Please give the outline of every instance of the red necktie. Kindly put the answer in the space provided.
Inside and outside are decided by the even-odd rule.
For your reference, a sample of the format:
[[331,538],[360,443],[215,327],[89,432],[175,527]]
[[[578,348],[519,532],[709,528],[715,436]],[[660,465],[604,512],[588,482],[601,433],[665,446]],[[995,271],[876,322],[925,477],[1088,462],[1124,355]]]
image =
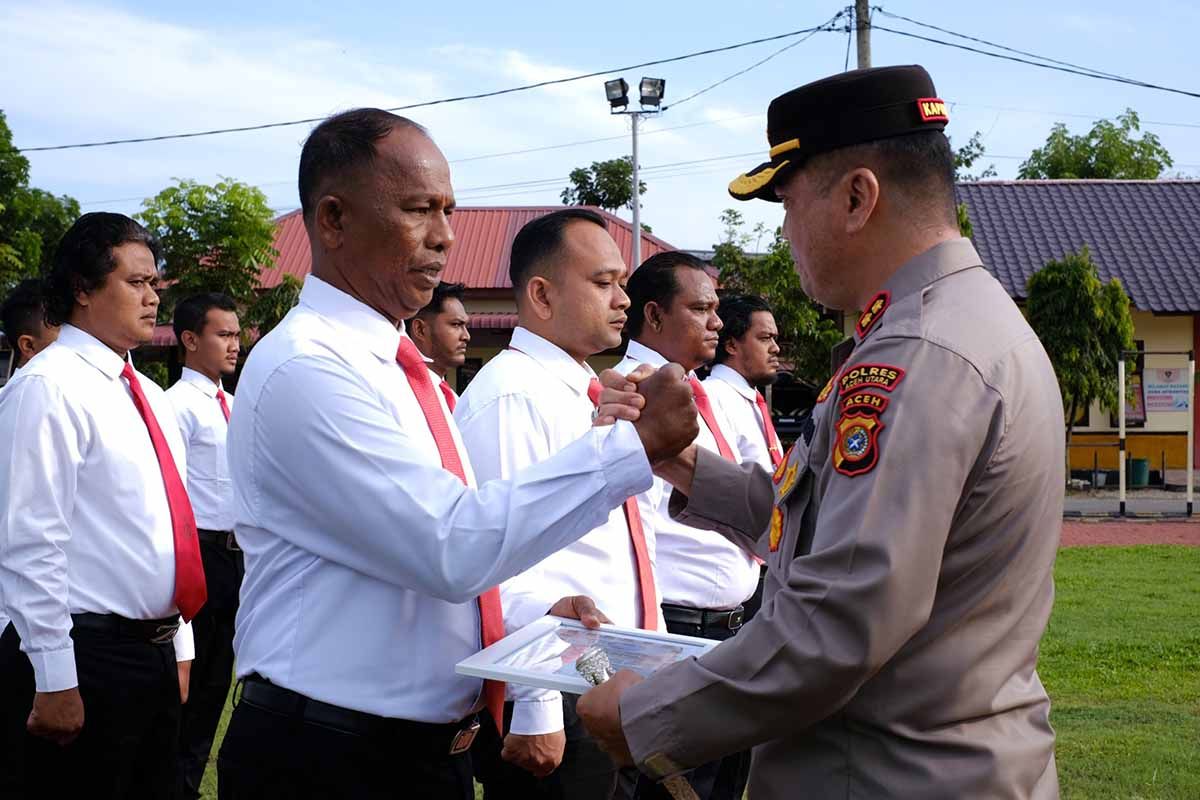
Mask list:
[[229,422],[230,416],[230,411],[228,406],[226,397],[222,389],[218,388],[216,395],[218,401],[227,423]]
[[780,443],[773,425],[769,411],[764,398],[761,393],[756,391],[756,398],[755,402],[763,421],[764,434],[768,447],[772,466],[777,467],[782,460],[782,452]]
[[134,404],[146,425],[160,468],[166,493],[172,523],[175,557],[175,603],[184,621],[190,623],[207,600],[207,591],[193,510],[169,447],[130,363],[126,363],[121,375],[128,381]]
[[438,385],[439,388],[451,413],[455,411],[457,399],[453,391],[446,380],[442,379]]
[[[426,362],[410,339],[401,336],[396,359],[403,369],[433,435],[443,467],[455,475],[466,485],[465,472],[446,417],[437,398]],[[481,638],[483,647],[487,647],[504,637],[504,627],[499,589],[494,587],[480,594],[478,601],[481,624]],[[499,733],[503,736],[503,715],[505,688],[502,682],[484,680],[484,699]]]
[[[657,629],[657,610],[658,604],[653,573],[649,557],[644,533],[636,498],[631,496],[624,502],[624,511],[634,551],[640,595],[642,604],[642,619],[641,626],[644,630],[653,631]],[[594,406],[599,407],[599,398],[602,388],[599,379],[592,376],[588,389],[588,396]]]
[[696,405],[701,416],[716,441],[720,455],[728,460],[736,460],[734,454],[717,423],[707,394],[699,380],[692,375],[689,379],[693,392]]

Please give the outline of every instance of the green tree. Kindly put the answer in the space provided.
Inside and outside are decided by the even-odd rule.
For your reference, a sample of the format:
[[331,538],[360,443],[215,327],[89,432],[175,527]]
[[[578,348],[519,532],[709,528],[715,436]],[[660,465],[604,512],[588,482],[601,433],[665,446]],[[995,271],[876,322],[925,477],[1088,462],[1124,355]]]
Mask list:
[[60,238],[80,214],[79,206],[76,200],[66,195],[60,196],[29,186],[29,162],[15,147],[4,113],[0,110],[0,290],[5,292],[19,281],[40,274],[49,263]]
[[251,333],[256,337],[263,336],[276,326],[298,301],[303,284],[292,275],[285,274],[279,284],[260,293],[255,300],[244,312],[242,320],[244,337],[248,340]]
[[[564,205],[591,205],[611,211],[633,207],[632,188],[632,159],[628,156],[604,161],[593,162],[590,167],[573,169],[569,175],[570,186],[563,189],[560,196]],[[639,197],[648,189],[643,181],[639,181]]]
[[1116,409],[1118,400],[1118,365],[1122,351],[1134,348],[1133,327],[1129,299],[1118,280],[1102,283],[1088,249],[1085,245],[1079,252],[1066,254],[1061,260],[1051,260],[1028,280],[1026,310],[1029,322],[1039,337],[1052,362],[1063,398],[1066,417],[1066,439],[1069,445],[1075,420],[1080,410],[1099,399],[1105,408]]
[[[977,174],[973,174],[969,171],[984,152],[981,131],[976,131],[962,148],[952,149],[954,162],[954,176],[956,181],[976,181],[995,177],[997,173],[994,166],[990,164]],[[968,238],[973,238],[973,227],[969,218],[968,208],[965,203],[958,203],[956,209],[958,225],[961,235]]]
[[825,384],[830,374],[830,349],[843,338],[835,322],[823,316],[820,309],[804,294],[795,270],[789,246],[780,229],[776,229],[765,254],[749,254],[745,249],[757,238],[759,242],[767,232],[761,224],[750,234],[743,231],[744,221],[741,212],[727,208],[720,217],[724,229],[723,240],[714,246],[713,265],[720,270],[720,281],[723,289],[759,295],[769,301],[780,333],[781,360],[791,363],[794,376],[815,386]]
[[1087,134],[1072,136],[1063,123],[1055,124],[1044,146],[1035,150],[1019,168],[1018,179],[1156,179],[1174,163],[1170,154],[1153,133],[1145,132],[1138,139],[1133,135],[1140,131],[1139,117],[1133,109],[1128,109],[1115,121],[1098,120]]
[[212,187],[189,180],[180,180],[143,204],[144,210],[136,216],[159,238],[163,248],[165,289],[160,315],[168,319],[177,300],[195,293],[211,291],[224,292],[245,308],[256,302],[261,269],[272,267],[278,254],[273,245],[276,228],[272,212],[262,191],[255,187],[226,178]]

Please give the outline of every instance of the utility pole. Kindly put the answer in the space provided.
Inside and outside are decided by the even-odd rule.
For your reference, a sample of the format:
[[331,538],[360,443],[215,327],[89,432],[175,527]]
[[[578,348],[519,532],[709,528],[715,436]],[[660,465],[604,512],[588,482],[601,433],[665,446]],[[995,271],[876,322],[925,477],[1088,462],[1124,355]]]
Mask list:
[[638,144],[638,136],[639,120],[643,113],[639,112],[631,112],[632,130],[632,226],[633,232],[630,270],[636,269],[641,263],[641,247],[642,241],[640,225],[639,163]]
[[870,34],[870,19],[869,0],[855,0],[855,20],[857,47],[857,68],[862,69],[871,67]]

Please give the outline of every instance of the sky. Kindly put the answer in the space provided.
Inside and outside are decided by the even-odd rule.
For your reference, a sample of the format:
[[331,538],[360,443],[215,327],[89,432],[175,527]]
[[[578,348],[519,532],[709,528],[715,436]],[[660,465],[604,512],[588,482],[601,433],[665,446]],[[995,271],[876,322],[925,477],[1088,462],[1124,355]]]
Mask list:
[[[357,106],[392,107],[600,71],[607,75],[503,96],[404,111],[429,129],[449,160],[459,206],[557,205],[571,169],[630,153],[629,118],[610,115],[601,85],[607,77],[625,77],[633,88],[642,75],[666,79],[666,111],[642,123],[643,222],[676,248],[705,249],[721,239],[721,210],[736,206],[748,223],[774,229],[783,218],[777,203],[738,203],[726,194],[728,181],[766,158],[765,109],[772,98],[801,84],[844,70],[849,37],[843,32],[820,32],[747,72],[676,106],[672,105],[797,41],[797,37],[642,69],[617,68],[813,27],[825,22],[844,6],[842,2],[612,2],[597,4],[468,2],[440,3],[263,1],[177,3],[4,1],[0,5],[0,103],[20,148],[188,132],[318,117]],[[920,63],[929,70],[952,115],[947,132],[957,144],[979,130],[987,151],[978,166],[993,164],[1000,178],[1010,178],[1057,121],[1077,133],[1133,107],[1176,159],[1170,174],[1200,176],[1200,99],[1030,67],[875,30],[872,37],[873,65]],[[1062,61],[1193,92],[1200,91],[1199,4],[1191,0],[1008,2],[877,0],[884,11]],[[224,176],[260,186],[280,214],[299,206],[295,184],[300,147],[312,123],[271,129],[160,142],[29,153],[32,185],[79,199],[84,210],[139,211],[142,202],[181,177],[212,184]],[[875,24],[972,44],[877,14]]]

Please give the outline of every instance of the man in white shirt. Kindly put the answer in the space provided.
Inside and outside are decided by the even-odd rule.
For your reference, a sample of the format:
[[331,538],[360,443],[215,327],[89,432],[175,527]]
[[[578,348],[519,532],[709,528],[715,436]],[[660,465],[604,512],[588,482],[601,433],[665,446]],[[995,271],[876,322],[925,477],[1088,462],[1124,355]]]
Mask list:
[[[689,371],[700,419],[697,445],[740,463],[741,458],[733,446],[733,430],[719,407],[712,403],[692,371],[714,358],[722,322],[718,315],[718,296],[704,262],[684,252],[672,251],[655,254],[634,271],[626,285],[631,303],[625,330],[629,338],[624,360],[615,369],[627,374],[643,363],[654,367],[674,361]],[[657,578],[662,591],[662,609],[669,632],[720,640],[731,638],[742,625],[744,610],[742,603],[751,597],[759,581],[760,567],[754,556],[720,535],[676,522],[669,513],[671,487],[655,477],[660,499],[641,498],[640,505],[650,506],[657,551]],[[737,754],[697,769],[688,776],[699,796],[711,800],[740,800],[748,772],[748,754]],[[622,792],[640,797],[659,791],[642,780],[636,790],[626,787],[622,778]]]
[[468,316],[463,301],[465,286],[461,283],[448,283],[442,280],[433,291],[432,300],[415,315],[407,324],[409,334],[417,348],[426,358],[436,384],[453,413],[458,397],[445,378],[449,371],[462,366],[466,359],[467,346],[471,339]]
[[[59,327],[46,324],[42,280],[28,279],[19,283],[10,293],[0,308],[0,325],[12,353],[12,364],[14,373],[57,339]],[[0,676],[21,674],[21,678],[11,678],[25,687],[33,686],[32,666],[18,648],[5,648],[0,645]],[[25,719],[18,713],[10,713],[6,706],[0,704],[0,748],[20,748],[25,735]],[[4,609],[2,585],[0,583],[0,636],[9,625],[9,619]],[[0,703],[6,702],[11,693],[0,691]],[[0,776],[0,787],[9,785],[4,777]],[[23,693],[18,702],[24,704],[25,698]]]
[[187,487],[195,515],[209,599],[192,624],[196,656],[191,672],[189,698],[183,709],[180,730],[180,797],[197,799],[218,723],[224,707],[234,666],[233,638],[239,591],[244,570],[242,554],[234,538],[233,497],[226,453],[228,422],[235,398],[225,390],[221,379],[236,372],[240,343],[240,325],[234,300],[222,293],[203,293],[183,299],[175,307],[173,323],[175,335],[185,354],[181,378],[165,393],[173,406],[187,453]]
[[25,783],[1,788],[4,797],[160,798],[174,793],[180,704],[187,691],[186,666],[193,655],[189,622],[203,604],[206,592],[193,515],[181,475],[186,471],[185,449],[169,402],[160,388],[132,368],[128,351],[152,338],[157,309],[158,245],[142,226],[123,215],[100,212],[83,215],[62,238],[46,281],[46,319],[63,324],[57,341],[24,368],[0,396],[0,439],[12,444],[0,467],[0,577],[11,622],[2,646],[10,652],[18,645],[32,666],[33,686],[12,675],[0,676],[0,685],[13,699],[8,712],[27,719],[28,734],[20,747],[0,753],[0,759],[22,762]]
[[[455,674],[455,664],[504,632],[495,586],[599,526],[626,498],[651,486],[650,463],[682,448],[696,432],[688,389],[677,366],[654,374],[639,423],[595,427],[558,454],[510,479],[478,487],[453,420],[403,322],[429,303],[455,237],[448,221],[455,205],[447,161],[427,133],[413,122],[377,109],[357,109],[331,117],[313,129],[300,154],[299,191],[312,252],[312,270],[296,308],[255,346],[243,369],[228,441],[237,537],[247,559],[234,646],[242,689],[218,758],[222,798],[372,797],[474,798],[469,752],[479,707],[503,705],[503,687]],[[564,598],[548,610],[598,624],[600,616],[588,598]]]
[[[528,222],[513,240],[509,272],[517,302],[519,324],[508,347],[484,366],[462,397],[455,417],[479,480],[506,479],[562,450],[589,430],[598,380],[585,359],[619,345],[629,301],[622,287],[628,270],[602,216],[586,209],[568,207]],[[477,778],[484,785],[486,799],[520,798],[609,799],[617,781],[613,762],[595,746],[574,713],[574,695],[510,686],[503,743],[486,725],[473,750]],[[500,586],[506,631],[511,633],[537,619],[562,595],[583,594],[596,598],[615,625],[663,630],[653,575],[653,536],[634,502],[611,511],[603,525]]]
[[761,297],[739,294],[721,296],[718,312],[723,324],[719,337],[714,366],[703,385],[715,405],[720,406],[731,426],[733,434],[732,445],[739,451],[742,461],[754,461],[771,473],[780,462],[783,452],[761,389],[775,382],[779,367],[778,329],[769,304]]

